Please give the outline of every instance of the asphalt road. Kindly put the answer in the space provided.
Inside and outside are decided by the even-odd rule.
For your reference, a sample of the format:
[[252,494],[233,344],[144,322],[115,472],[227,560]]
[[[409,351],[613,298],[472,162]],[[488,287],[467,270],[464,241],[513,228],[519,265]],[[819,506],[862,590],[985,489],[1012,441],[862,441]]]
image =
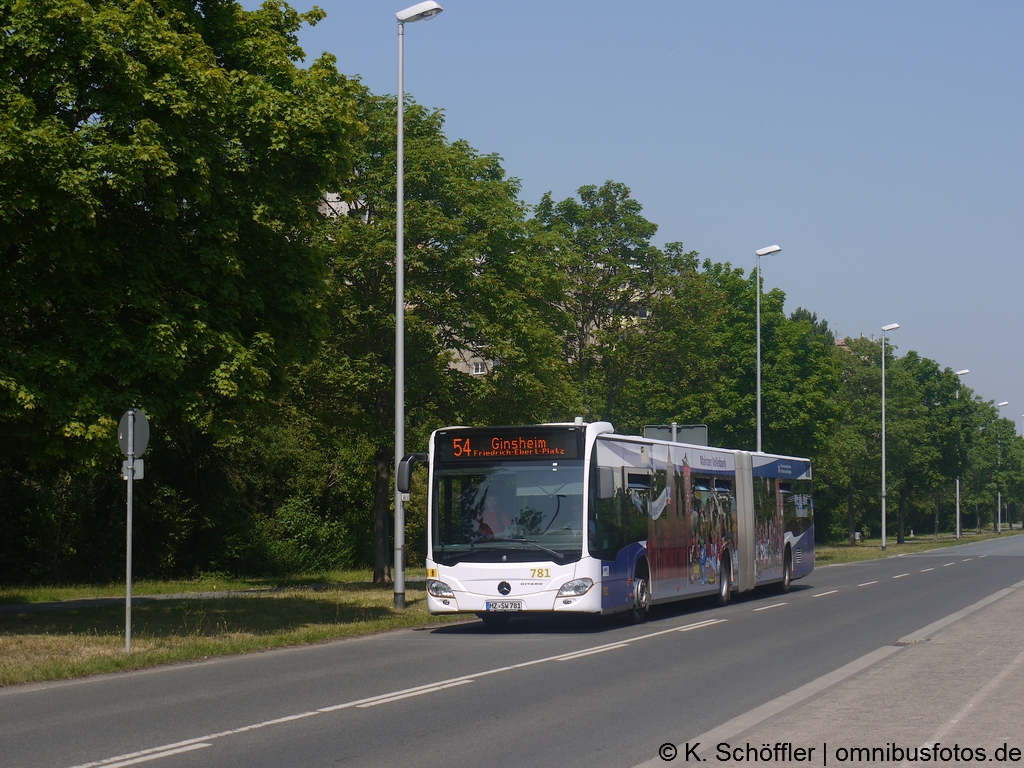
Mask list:
[[679,744],[704,733],[1024,579],[1024,535],[927,553],[815,570],[786,596],[765,589],[720,608],[700,600],[655,609],[647,623],[634,627],[600,618],[516,619],[505,633],[492,633],[476,622],[201,662],[58,683],[0,689],[0,766],[229,766],[432,765],[457,766],[632,766],[655,757],[661,743]]

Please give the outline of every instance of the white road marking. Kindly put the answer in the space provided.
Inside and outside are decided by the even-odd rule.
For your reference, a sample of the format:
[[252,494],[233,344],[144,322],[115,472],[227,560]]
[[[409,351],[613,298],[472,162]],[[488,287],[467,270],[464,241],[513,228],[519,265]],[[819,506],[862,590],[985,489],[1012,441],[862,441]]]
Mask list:
[[456,687],[473,682],[479,678],[555,661],[564,661],[627,646],[632,643],[676,632],[687,632],[727,622],[727,619],[708,619],[687,625],[650,633],[633,638],[584,649],[568,654],[561,654],[491,669],[472,674],[321,708],[314,710],[177,742],[79,765],[73,768],[116,768],[211,746],[206,742],[278,724],[294,721],[344,709],[370,707]]
[[182,746],[173,749],[161,748],[147,750],[101,761],[74,767],[76,768],[85,768],[85,766],[101,766],[105,768],[119,768],[159,759],[212,746],[208,743],[190,743],[186,746]]
[[125,766],[133,765],[200,749],[212,746],[210,743],[199,743],[172,750],[157,753],[150,755],[116,763],[106,764],[106,768],[121,768]]
[[927,568],[922,570],[921,572],[924,573],[928,572],[933,571],[935,570],[933,566],[932,568]]
[[359,708],[367,708],[399,700],[413,697],[467,684],[474,682],[473,680],[462,680],[448,684],[436,686],[412,692],[386,697],[376,699],[376,700],[358,705]]
[[861,587],[876,584],[879,582],[876,580],[859,584],[856,586]]
[[966,558],[961,561],[963,562],[967,562],[973,559],[974,558]]
[[891,578],[896,579],[897,579],[905,577],[909,575],[909,573],[902,573],[904,574],[897,575]]
[[951,563],[947,563],[942,567],[948,567],[956,564],[953,562],[949,562]]
[[758,612],[767,610],[783,606],[784,606],[788,603],[782,602],[780,603],[774,604],[754,609],[753,608],[753,612]]
[[839,591],[836,589],[829,591],[812,595],[813,598],[822,597],[820,596],[825,596],[837,593]]
[[559,658],[556,660],[561,662],[574,660],[582,657],[596,654],[611,650],[628,647],[628,643],[620,643],[585,651],[572,653]]

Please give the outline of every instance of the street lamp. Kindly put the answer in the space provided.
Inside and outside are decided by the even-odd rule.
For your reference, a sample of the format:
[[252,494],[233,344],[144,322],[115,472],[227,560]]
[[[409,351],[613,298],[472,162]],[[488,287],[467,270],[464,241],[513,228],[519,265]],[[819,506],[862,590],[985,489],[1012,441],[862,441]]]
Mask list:
[[886,333],[899,328],[899,324],[893,323],[882,327],[882,361],[881,372],[882,376],[881,399],[881,421],[882,425],[881,444],[881,516],[882,538],[882,551],[886,550],[886,429],[885,406],[885,379]]
[[[997,443],[997,473],[996,477],[997,493],[997,505],[996,528],[996,533],[1001,533],[1001,515],[1002,511],[1001,496],[1001,490],[999,487],[999,478],[998,474],[1001,466],[1001,445],[998,424],[996,425]],[[998,409],[1008,405],[1009,401],[1004,401],[996,404],[997,410],[997,422],[999,413]]]
[[761,285],[760,257],[782,251],[781,246],[773,245],[755,251],[756,259],[756,274],[757,288],[756,311],[756,362],[756,450],[759,454],[762,450],[762,423],[761,378],[761,341],[760,336],[761,324],[760,319]]
[[[956,479],[956,537],[959,541],[961,537],[961,520],[960,497],[960,477],[959,473]],[[970,373],[969,369],[964,369],[956,372],[957,377],[961,377]],[[960,385],[958,381],[958,387],[956,393],[956,398],[959,399]]]
[[397,109],[397,139],[396,252],[396,290],[395,303],[396,325],[395,360],[395,475],[396,481],[394,503],[395,512],[394,555],[394,607],[401,609],[405,608],[405,534],[404,497],[397,489],[398,466],[404,455],[404,379],[405,369],[404,328],[404,24],[432,18],[442,12],[442,7],[433,0],[426,0],[397,13],[398,27],[398,86]]

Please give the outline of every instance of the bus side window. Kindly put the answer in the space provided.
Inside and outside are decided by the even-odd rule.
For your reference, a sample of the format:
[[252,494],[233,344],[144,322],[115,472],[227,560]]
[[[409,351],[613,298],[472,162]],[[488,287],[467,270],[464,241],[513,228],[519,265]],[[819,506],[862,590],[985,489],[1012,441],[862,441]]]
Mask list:
[[625,544],[648,539],[648,524],[651,501],[653,478],[649,473],[631,473],[627,472],[628,496],[624,512],[626,528],[625,533]]
[[623,513],[625,506],[628,502],[628,491],[623,481],[623,472],[621,468],[597,466],[595,463],[592,483],[593,489],[591,495],[588,530],[589,540],[588,550],[592,556],[605,560],[612,560],[625,543],[625,531]]

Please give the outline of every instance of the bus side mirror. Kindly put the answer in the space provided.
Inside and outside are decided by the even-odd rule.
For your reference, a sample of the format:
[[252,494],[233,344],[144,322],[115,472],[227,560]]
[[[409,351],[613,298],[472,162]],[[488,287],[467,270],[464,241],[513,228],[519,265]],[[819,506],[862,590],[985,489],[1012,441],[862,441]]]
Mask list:
[[417,462],[424,463],[428,462],[428,454],[424,453],[413,453],[403,457],[398,466],[396,480],[396,488],[399,493],[405,494],[410,493],[412,473],[414,466]]
[[602,467],[598,466],[598,499],[603,500],[615,499],[614,467]]

